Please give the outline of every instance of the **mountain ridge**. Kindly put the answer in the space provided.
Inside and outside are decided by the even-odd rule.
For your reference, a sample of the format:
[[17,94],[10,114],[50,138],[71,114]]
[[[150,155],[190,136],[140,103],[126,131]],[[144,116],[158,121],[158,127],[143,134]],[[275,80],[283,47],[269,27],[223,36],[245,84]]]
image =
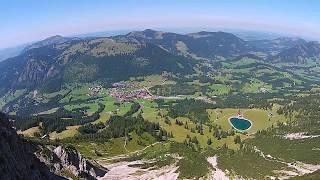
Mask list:
[[[60,35],[51,36],[45,39],[26,46],[20,54],[34,48],[42,47],[48,45],[56,45],[65,43],[69,43],[72,41],[93,40],[94,39],[107,38],[116,40],[120,42],[141,43],[151,43],[159,46],[167,50],[172,53],[178,54],[191,57],[198,57],[210,59],[214,59],[218,57],[233,58],[236,56],[259,51],[270,55],[267,56],[274,56],[282,51],[297,45],[309,42],[299,37],[280,37],[269,40],[244,40],[231,33],[220,31],[213,32],[207,31],[201,31],[192,33],[184,34],[153,30],[154,29],[146,29],[142,31],[133,31],[123,35],[118,35],[103,37],[84,37],[80,38],[76,37],[64,37]],[[19,53],[14,54],[18,55]]]
[[[202,31],[185,35],[167,32],[157,31],[151,29],[147,29],[143,31],[137,31],[131,32],[125,35],[106,37],[84,38],[86,39],[64,37],[57,35],[36,43],[28,47],[18,56],[6,60],[0,63],[0,81],[3,85],[1,91],[9,90],[7,89],[50,87],[46,89],[59,90],[64,83],[101,81],[111,83],[111,82],[124,80],[130,77],[154,74],[160,74],[164,71],[170,72],[176,75],[188,73],[192,72],[195,64],[205,61],[226,60],[249,55],[268,62],[282,63],[306,63],[306,59],[310,58],[315,59],[320,58],[320,47],[319,43],[313,42],[305,42],[304,40],[295,38],[278,38],[270,43],[262,44],[260,49],[246,41],[230,33],[222,32],[212,32]],[[274,54],[269,52],[277,48],[281,51]],[[262,56],[259,54],[266,54]]]
[[313,41],[302,44],[299,44],[295,46],[285,50],[281,52],[271,59],[276,62],[288,62],[300,64],[305,64],[308,59],[312,59],[319,60],[320,58],[320,43],[318,42]]
[[0,81],[3,85],[2,88],[10,89],[11,88],[32,88],[42,86],[53,86],[59,89],[64,82],[83,82],[101,80],[113,81],[127,78],[131,76],[137,76],[147,74],[159,73],[166,71],[175,73],[184,73],[192,71],[191,62],[188,58],[171,54],[159,47],[151,44],[142,44],[118,42],[109,38],[98,38],[90,40],[70,41],[59,44],[52,44],[37,48],[33,48],[16,57],[12,58],[0,63],[1,76]]

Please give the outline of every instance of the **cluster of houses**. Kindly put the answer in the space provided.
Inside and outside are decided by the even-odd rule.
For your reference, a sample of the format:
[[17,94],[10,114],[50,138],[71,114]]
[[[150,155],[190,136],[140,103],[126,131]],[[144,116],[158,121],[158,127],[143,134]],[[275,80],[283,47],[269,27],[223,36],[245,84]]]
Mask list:
[[154,99],[155,97],[151,94],[147,88],[138,89],[134,90],[128,90],[128,88],[133,88],[136,86],[130,83],[114,83],[112,86],[111,90],[109,92],[110,95],[115,98],[120,102],[126,102],[130,101],[134,99]]
[[269,93],[271,91],[269,89],[262,87],[259,89],[260,94],[261,93]]
[[125,91],[114,88],[110,90],[110,95],[115,98],[120,102],[126,102],[130,101],[134,99],[154,99],[154,96],[146,89],[141,89],[130,91]]
[[93,87],[90,87],[89,89],[89,93],[86,95],[91,96],[95,96],[99,94],[103,89],[104,88],[100,85],[97,86]]
[[112,86],[112,88],[123,89],[130,88],[134,88],[138,86],[134,83],[130,83],[118,82],[117,83],[113,83]]

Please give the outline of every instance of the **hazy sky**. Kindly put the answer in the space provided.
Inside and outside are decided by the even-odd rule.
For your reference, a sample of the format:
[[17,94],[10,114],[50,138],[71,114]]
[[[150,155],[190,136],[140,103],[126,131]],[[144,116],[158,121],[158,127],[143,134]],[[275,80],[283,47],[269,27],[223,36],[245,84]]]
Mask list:
[[193,29],[210,28],[232,28],[236,29],[266,31],[285,33],[317,39],[320,39],[320,0],[0,0],[0,48],[9,47],[27,42],[41,39],[58,34],[66,36],[99,31],[107,31],[131,29],[160,28],[170,29],[179,28]]

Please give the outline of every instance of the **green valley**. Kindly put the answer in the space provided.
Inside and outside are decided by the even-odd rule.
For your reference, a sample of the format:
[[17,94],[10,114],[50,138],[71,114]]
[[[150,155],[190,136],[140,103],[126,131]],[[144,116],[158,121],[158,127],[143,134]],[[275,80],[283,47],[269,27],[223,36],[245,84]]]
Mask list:
[[[304,62],[297,61],[289,62],[284,53],[294,47],[289,47],[275,56],[267,50],[263,54],[270,53],[267,59],[261,55],[260,49],[232,34],[219,32],[202,32],[185,35],[148,30],[106,38],[80,39],[31,49],[20,55],[0,64],[0,83],[4,84],[0,89],[0,108],[7,113],[18,133],[26,140],[36,144],[71,147],[87,158],[95,161],[110,170],[104,178],[108,179],[119,167],[136,172],[127,176],[140,178],[144,175],[159,176],[166,173],[180,179],[212,179],[218,175],[234,179],[268,179],[316,176],[319,171],[320,106],[319,81],[320,56]],[[235,129],[230,121],[231,116],[250,120],[250,128],[243,130]],[[220,49],[220,43],[225,43],[226,48]],[[307,44],[316,48],[320,44]],[[208,44],[201,46],[204,41]]]

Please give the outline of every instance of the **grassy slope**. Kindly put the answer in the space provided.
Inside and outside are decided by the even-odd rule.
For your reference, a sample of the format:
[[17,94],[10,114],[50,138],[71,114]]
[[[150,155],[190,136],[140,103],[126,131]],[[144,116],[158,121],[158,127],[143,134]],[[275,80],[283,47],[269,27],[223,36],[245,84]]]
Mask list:
[[50,133],[49,136],[52,139],[62,139],[70,137],[74,137],[77,133],[78,135],[78,133],[77,129],[81,126],[68,126],[65,128],[67,129],[59,133],[55,132]]
[[[272,126],[272,125],[276,125],[277,122],[284,122],[286,121],[284,117],[285,116],[279,115],[277,114],[275,109],[271,111],[269,111],[258,109],[240,109],[240,110],[243,114],[245,118],[247,118],[253,122],[252,127],[246,132],[250,133],[254,133],[259,130],[265,129]],[[228,121],[229,117],[234,116],[236,115],[239,109],[229,108],[224,109],[208,110],[210,121],[214,124],[220,125],[224,130],[228,130],[232,127]],[[267,113],[272,112],[274,116],[269,121],[269,117]]]
[[241,150],[241,151],[234,152],[230,152],[230,150],[228,153],[223,151],[219,153],[219,157],[218,162],[220,168],[225,169],[231,171],[231,174],[236,174],[241,176],[245,178],[264,179],[265,179],[265,176],[272,175],[274,170],[278,170],[285,167],[284,166],[283,164],[272,161],[270,161],[266,160],[256,153],[255,153],[251,151],[245,151]]
[[277,157],[283,159],[288,162],[299,161],[306,163],[315,164],[319,164],[320,160],[320,151],[316,149],[320,149],[320,138],[307,139],[303,140],[294,140],[282,139],[278,137],[270,136],[261,136],[263,137],[258,137],[250,140],[249,143],[256,146],[260,149],[266,154],[269,154],[275,157]]
[[[200,135],[199,133],[193,133],[189,130],[192,128],[196,128],[196,124],[189,119],[184,117],[179,117],[177,118],[178,120],[183,122],[187,122],[189,129],[185,129],[184,126],[180,126],[176,124],[175,123],[175,119],[169,118],[171,122],[171,125],[165,123],[164,119],[157,115],[159,114],[157,113],[161,112],[161,114],[166,114],[166,110],[162,110],[158,111],[156,108],[152,108],[155,104],[144,99],[143,116],[144,118],[149,121],[154,122],[159,122],[160,126],[164,128],[166,131],[171,132],[173,133],[174,137],[171,141],[181,142],[181,143],[185,140],[187,135],[191,136],[192,137],[196,136],[199,141],[200,144],[203,148],[208,146],[207,143],[208,138],[211,138],[213,142],[211,146],[211,147],[215,147],[215,148],[223,146],[225,144],[227,144],[229,148],[234,149],[238,149],[240,145],[234,144],[234,137],[230,136],[226,138],[222,138],[221,140],[217,140],[213,135],[213,132],[209,132],[209,127],[204,125],[203,127],[204,129],[204,135]],[[240,135],[243,139],[246,138],[244,135]]]
[[39,126],[35,126],[37,127],[33,127],[28,129],[24,131],[23,131],[20,130],[16,133],[21,134],[28,137],[33,137],[34,135],[34,133],[39,133],[40,131],[40,130]]
[[[131,138],[133,138],[129,141],[127,141],[126,147],[125,144],[125,138],[116,138],[109,141],[101,142],[84,142],[72,143],[72,145],[78,149],[83,155],[92,159],[95,159],[103,157],[110,157],[125,154],[139,150],[155,142],[155,140],[150,134],[146,133],[142,134],[142,136],[139,136],[134,132],[130,134]],[[139,139],[142,143],[140,146],[137,142]],[[97,151],[100,155],[96,154]]]

